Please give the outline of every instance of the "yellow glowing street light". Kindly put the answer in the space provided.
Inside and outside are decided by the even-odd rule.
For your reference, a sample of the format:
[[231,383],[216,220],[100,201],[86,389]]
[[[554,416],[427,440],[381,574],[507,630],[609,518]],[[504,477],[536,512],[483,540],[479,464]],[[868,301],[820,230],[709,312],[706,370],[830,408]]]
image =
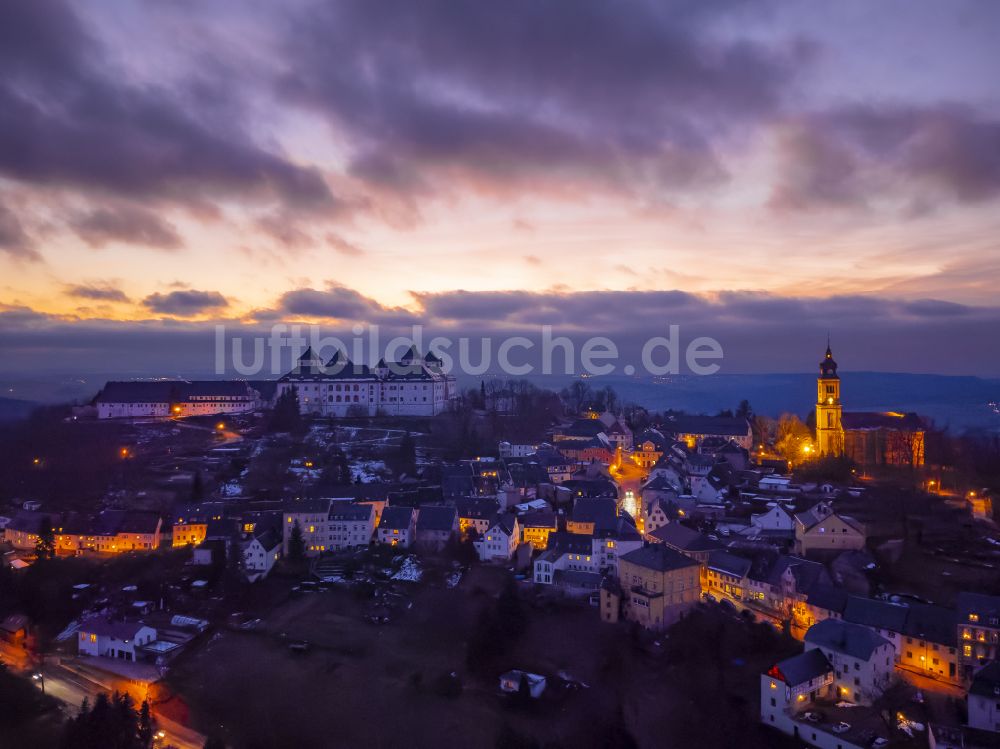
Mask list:
[[36,465],[36,466],[41,464],[41,459],[37,457],[33,459],[33,464]]
[[130,450],[126,447],[122,447],[119,452],[120,452],[120,456],[123,458],[128,458],[130,454]]
[[225,423],[223,422],[219,422],[216,426],[217,430],[221,431],[225,429]]

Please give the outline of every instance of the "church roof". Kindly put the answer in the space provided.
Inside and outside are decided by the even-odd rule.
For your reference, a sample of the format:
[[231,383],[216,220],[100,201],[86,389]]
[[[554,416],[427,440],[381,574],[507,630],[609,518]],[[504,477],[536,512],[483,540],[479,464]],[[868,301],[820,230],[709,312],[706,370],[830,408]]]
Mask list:
[[842,416],[842,425],[844,430],[877,430],[881,429],[911,432],[923,431],[925,426],[922,420],[916,413],[882,412],[844,412]]

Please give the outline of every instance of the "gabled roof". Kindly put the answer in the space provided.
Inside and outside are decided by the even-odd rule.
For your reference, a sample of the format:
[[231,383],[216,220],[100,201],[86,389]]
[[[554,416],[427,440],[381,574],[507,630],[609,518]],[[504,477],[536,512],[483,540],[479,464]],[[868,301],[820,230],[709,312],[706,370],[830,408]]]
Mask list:
[[652,544],[632,551],[622,556],[621,560],[660,572],[664,572],[699,566],[697,562],[689,557],[662,544]]
[[383,509],[380,519],[379,528],[396,529],[404,529],[409,528],[413,514],[413,508],[401,506],[388,506]]
[[615,500],[610,498],[598,498],[580,497],[575,500],[570,517],[573,522],[582,523],[594,523],[596,529],[610,529],[616,525],[617,517],[617,509]]
[[805,642],[866,661],[870,659],[876,650],[884,645],[890,645],[889,641],[877,634],[869,627],[835,619],[825,619],[809,628],[805,636]]
[[549,535],[547,547],[556,554],[566,553],[583,554],[590,554],[592,551],[592,544],[593,536],[586,534],[576,534],[563,531],[554,532]]
[[494,528],[498,528],[507,535],[511,535],[513,534],[518,523],[517,517],[509,513],[500,514],[491,526],[491,530]]
[[842,614],[847,604],[849,596],[843,589],[832,585],[817,584],[811,587],[807,595],[807,603],[817,608]]
[[138,381],[132,382],[108,381],[97,397],[95,402],[102,403],[169,403],[175,398],[174,388],[177,383],[172,381]]
[[455,507],[451,506],[423,506],[419,508],[416,526],[417,531],[438,531],[442,532],[451,531],[455,526],[457,515]]
[[876,430],[880,429],[910,432],[924,431],[926,427],[923,421],[916,413],[874,412],[843,412],[842,417],[842,425],[845,430]]
[[691,415],[676,415],[665,420],[662,425],[662,430],[669,433],[675,434],[716,435],[726,436],[744,437],[750,434],[751,430],[749,422],[746,418]]
[[536,510],[524,514],[519,517],[519,524],[524,528],[549,528],[554,529],[557,527],[556,522],[556,516],[554,512],[547,510]]
[[752,564],[751,560],[720,550],[710,552],[707,562],[708,569],[741,578],[747,575],[750,569]]
[[995,699],[1000,698],[1000,662],[996,661],[992,661],[981,669],[974,675],[972,683],[969,690],[969,694]]
[[371,519],[376,508],[372,504],[358,503],[352,501],[343,500],[331,502],[328,517],[329,520],[340,521],[366,521]]
[[914,603],[909,605],[903,633],[908,636],[939,644],[944,644],[954,648],[955,643],[958,619],[956,610],[931,604]]
[[475,519],[491,519],[498,513],[499,505],[495,499],[489,498],[463,498],[455,500],[455,505],[460,518]]
[[268,553],[280,546],[282,541],[279,535],[272,529],[267,529],[262,532],[255,534],[254,538]]
[[963,592],[956,596],[956,610],[960,623],[969,621],[969,614],[973,614],[979,617],[979,623],[987,623],[990,618],[1000,618],[1000,597],[977,593]]
[[[766,571],[763,577],[764,581],[771,585],[779,586],[787,570],[795,577],[797,590],[807,593],[817,584],[830,584],[829,576],[824,566],[820,563],[798,557],[780,554]],[[754,575],[750,576],[758,579]]]
[[658,528],[649,535],[666,545],[687,552],[710,551],[723,548],[721,544],[696,531],[677,522],[671,522],[666,525]]
[[132,640],[145,625],[141,622],[135,621],[111,621],[103,617],[99,617],[83,621],[78,630],[84,633],[110,637],[120,640]]
[[876,599],[871,599],[854,596],[850,596],[845,607],[843,615],[844,621],[893,632],[902,633],[905,628],[905,624],[908,613],[908,607]]
[[794,687],[800,684],[807,683],[813,679],[823,676],[833,670],[831,665],[824,654],[819,649],[812,649],[805,652],[779,662],[768,671],[768,675],[784,682],[790,687]]

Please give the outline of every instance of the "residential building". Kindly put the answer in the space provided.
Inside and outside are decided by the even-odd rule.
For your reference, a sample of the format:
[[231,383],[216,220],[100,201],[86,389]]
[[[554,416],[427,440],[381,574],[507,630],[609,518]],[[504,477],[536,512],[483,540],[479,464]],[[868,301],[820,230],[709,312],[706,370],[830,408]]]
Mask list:
[[566,528],[567,532],[588,535],[592,535],[599,529],[611,529],[616,526],[618,518],[617,502],[611,498],[601,498],[580,497],[575,500],[570,514],[567,519]]
[[907,614],[902,633],[894,645],[897,659],[897,667],[928,677],[957,684],[961,683],[956,637],[957,615],[954,609],[930,604],[911,603],[907,608]]
[[549,538],[551,534],[558,531],[556,514],[550,510],[539,510],[528,512],[519,516],[519,522],[522,532],[522,541],[531,544],[534,550],[543,550],[547,548]]
[[956,609],[958,637],[960,675],[965,682],[971,681],[974,673],[979,667],[997,659],[1000,636],[1000,597],[967,592],[958,594],[956,598]]
[[806,650],[816,648],[820,650],[833,667],[835,692],[837,699],[868,705],[881,696],[894,679],[895,655],[891,643],[867,627],[838,620],[828,619],[811,626],[806,633],[804,641]]
[[702,587],[702,593],[719,600],[728,600],[735,603],[742,603],[747,590],[748,575],[752,565],[751,560],[722,550],[710,551],[703,568]]
[[622,595],[622,614],[626,620],[635,622],[645,628],[658,631],[665,629],[686,615],[698,602],[700,595],[699,564],[694,560],[662,544],[653,544],[633,550],[618,559],[618,580]]
[[663,545],[688,556],[700,564],[706,564],[710,553],[723,547],[721,543],[710,539],[705,535],[678,522],[672,522],[647,534],[648,539],[654,543]]
[[505,513],[498,516],[485,534],[473,542],[481,562],[509,562],[520,542],[521,533],[518,519],[514,514]]
[[377,539],[379,543],[405,548],[409,548],[415,539],[416,512],[414,508],[403,506],[387,506],[382,513],[377,531]]
[[289,552],[289,544],[296,524],[301,533],[306,555],[311,557],[319,555],[326,550],[330,542],[328,529],[329,515],[332,500],[328,498],[320,499],[299,500],[289,504],[284,510],[282,528],[283,553],[287,556]]
[[419,508],[416,524],[416,544],[425,550],[441,551],[458,532],[459,522],[455,506],[440,506],[426,505]]
[[752,430],[749,420],[743,417],[694,416],[688,415],[670,415],[660,427],[660,431],[672,438],[683,443],[690,449],[694,450],[707,438],[720,438],[726,441],[731,440],[748,451],[753,447]]
[[376,506],[371,503],[360,503],[349,500],[336,500],[331,502],[327,517],[326,540],[327,551],[339,551],[367,547],[372,541],[376,525]]
[[140,622],[111,621],[103,616],[84,621],[80,626],[77,634],[78,652],[82,655],[122,659],[133,662],[137,660],[137,648],[155,641],[157,636],[157,630]]
[[459,530],[464,536],[476,535],[481,536],[489,529],[499,512],[499,504],[494,498],[462,498],[455,501],[458,516]]
[[993,661],[975,673],[967,696],[968,724],[971,728],[995,732],[1000,732],[1000,662]]
[[777,663],[761,676],[761,693],[760,697],[761,721],[791,735],[796,734],[790,719],[808,710],[820,699],[834,698],[834,668],[821,649],[813,648]]
[[252,535],[243,543],[242,548],[245,572],[251,576],[266,576],[270,571],[279,558],[282,545],[282,540],[278,533],[271,529],[265,529],[259,533]]
[[795,516],[795,544],[797,553],[806,556],[818,553],[863,549],[866,541],[866,534],[862,525],[853,518],[836,513],[827,502],[819,502],[812,508]]

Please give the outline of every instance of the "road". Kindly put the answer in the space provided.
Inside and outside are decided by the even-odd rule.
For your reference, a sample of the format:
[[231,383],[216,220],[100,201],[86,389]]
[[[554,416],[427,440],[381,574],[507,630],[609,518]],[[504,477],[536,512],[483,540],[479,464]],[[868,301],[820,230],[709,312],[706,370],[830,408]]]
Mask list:
[[[112,675],[108,675],[108,683],[101,683],[57,664],[45,664],[39,671],[44,677],[44,688],[46,693],[64,703],[67,714],[76,715],[85,697],[92,704],[100,693],[109,693],[115,686],[121,691],[129,691],[137,702],[144,698],[145,694],[137,694],[134,684],[131,689],[126,682],[116,684]],[[165,733],[164,741],[156,743],[159,748],[174,747],[178,749],[203,749],[205,737],[192,729],[174,722],[158,714],[154,708],[153,712],[158,728]],[[41,680],[35,680],[41,689],[42,684]]]
[[637,466],[626,458],[619,467],[610,471],[612,477],[619,487],[624,509],[640,524],[642,520],[640,509],[640,490],[643,478],[648,473],[648,469]]

